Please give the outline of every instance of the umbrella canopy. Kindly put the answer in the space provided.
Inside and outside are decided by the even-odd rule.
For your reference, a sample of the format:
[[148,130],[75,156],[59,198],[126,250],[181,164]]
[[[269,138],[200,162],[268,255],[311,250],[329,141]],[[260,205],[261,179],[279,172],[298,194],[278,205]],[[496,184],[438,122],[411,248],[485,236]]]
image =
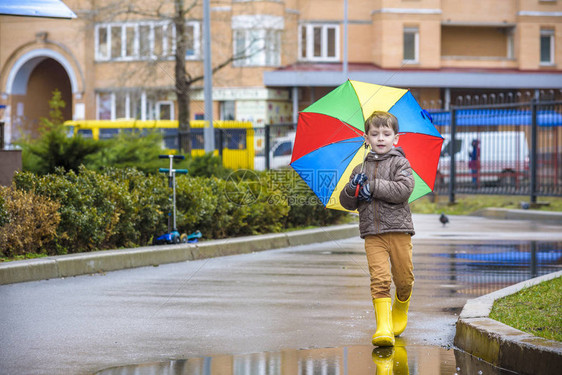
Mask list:
[[409,199],[409,203],[433,190],[443,139],[432,123],[427,113],[422,109],[408,90],[349,80],[311,105],[299,114],[294,148],[290,165],[303,179],[327,208],[345,210],[339,203],[339,194],[347,183],[354,167],[363,162],[365,154],[363,133],[365,120],[375,111],[386,111],[396,116],[399,123],[399,141],[397,145],[402,147],[413,169],[415,180],[415,188]]

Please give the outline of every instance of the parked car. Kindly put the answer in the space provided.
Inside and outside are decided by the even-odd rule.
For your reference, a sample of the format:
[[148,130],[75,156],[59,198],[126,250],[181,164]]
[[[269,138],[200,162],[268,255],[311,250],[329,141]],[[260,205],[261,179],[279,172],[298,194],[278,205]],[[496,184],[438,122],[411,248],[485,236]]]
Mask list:
[[[527,178],[529,170],[529,149],[526,135],[524,131],[495,131],[493,132],[460,132],[456,134],[454,147],[456,166],[456,182],[460,184],[513,186]],[[451,154],[450,156],[450,134],[444,134],[444,140],[438,168],[438,182],[449,182]]]
[[[288,167],[291,160],[295,137],[295,133],[292,133],[287,136],[274,139],[269,154],[270,165],[270,169],[277,169],[285,167]],[[256,156],[254,164],[256,170],[265,170],[265,156]]]

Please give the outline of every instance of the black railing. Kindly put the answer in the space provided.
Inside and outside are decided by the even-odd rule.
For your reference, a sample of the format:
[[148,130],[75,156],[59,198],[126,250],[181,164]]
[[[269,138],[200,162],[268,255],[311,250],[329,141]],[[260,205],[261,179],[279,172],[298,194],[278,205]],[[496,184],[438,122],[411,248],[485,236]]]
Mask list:
[[537,196],[562,196],[562,133],[562,102],[533,102],[528,103],[487,106],[453,107],[450,111],[432,112],[434,124],[445,138],[438,168],[435,191],[440,194],[448,194],[450,202],[454,202],[457,193],[480,194],[529,195],[531,203],[536,202]]
[[[261,169],[262,164],[265,170],[283,168],[288,166],[290,162],[293,149],[296,132],[296,123],[283,123],[279,124],[269,124],[264,126],[263,140],[264,148],[256,150],[256,169]],[[261,161],[263,157],[263,163]]]
[[[434,124],[445,139],[440,157],[434,190],[437,194],[448,195],[450,201],[454,203],[456,194],[483,194],[528,195],[531,203],[536,202],[538,196],[562,196],[562,102],[532,102],[525,103],[511,103],[494,105],[455,107],[447,111],[431,111]],[[249,134],[250,129],[215,129],[215,145],[223,160],[223,164],[232,168],[252,168],[258,170],[277,169],[287,167],[291,159],[297,124],[285,123],[252,128],[252,138]],[[203,129],[191,128],[192,149],[203,149]],[[171,137],[169,148],[177,148],[177,138]],[[250,159],[240,163],[229,159],[241,157]],[[245,154],[241,150],[248,150]]]

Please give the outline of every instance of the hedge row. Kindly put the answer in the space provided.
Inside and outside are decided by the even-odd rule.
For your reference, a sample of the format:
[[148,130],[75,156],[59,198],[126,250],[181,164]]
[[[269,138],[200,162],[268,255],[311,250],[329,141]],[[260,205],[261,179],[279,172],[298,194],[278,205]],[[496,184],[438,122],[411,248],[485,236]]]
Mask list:
[[[58,170],[54,173],[40,176],[27,172],[16,174],[12,187],[0,189],[0,256],[9,257],[34,253],[53,255],[149,245],[154,235],[166,233],[168,217],[171,207],[170,190],[165,175],[147,175],[135,169],[108,169],[100,173],[81,167],[78,172]],[[241,178],[220,179],[213,177],[177,176],[177,227],[180,232],[190,233],[199,229],[206,240],[253,234],[277,232],[293,227],[331,224],[338,221],[344,213],[325,209],[313,194],[293,171],[277,171],[272,173],[250,174]]]

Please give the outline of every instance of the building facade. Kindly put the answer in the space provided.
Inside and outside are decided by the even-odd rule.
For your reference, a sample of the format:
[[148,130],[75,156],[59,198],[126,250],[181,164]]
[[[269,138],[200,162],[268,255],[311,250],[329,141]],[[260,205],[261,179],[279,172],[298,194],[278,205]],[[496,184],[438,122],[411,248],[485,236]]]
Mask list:
[[[231,0],[211,3],[211,38],[212,66],[222,66],[213,76],[213,111],[215,119],[251,121],[258,127],[266,124],[296,122],[297,112],[349,78],[379,84],[408,88],[425,108],[446,108],[451,105],[562,98],[562,1],[557,0],[263,0]],[[66,119],[177,119],[177,109],[175,89],[175,55],[178,36],[172,18],[175,12],[174,1],[65,0],[78,17],[71,20],[38,19],[0,16],[0,106],[0,120],[5,123],[6,143],[36,133],[39,119],[48,115],[48,101],[54,89],[60,90],[67,105],[64,115]],[[193,81],[190,87],[190,119],[201,119],[204,113],[203,92],[203,22],[202,1],[184,0],[187,47],[185,57],[188,76]]]

